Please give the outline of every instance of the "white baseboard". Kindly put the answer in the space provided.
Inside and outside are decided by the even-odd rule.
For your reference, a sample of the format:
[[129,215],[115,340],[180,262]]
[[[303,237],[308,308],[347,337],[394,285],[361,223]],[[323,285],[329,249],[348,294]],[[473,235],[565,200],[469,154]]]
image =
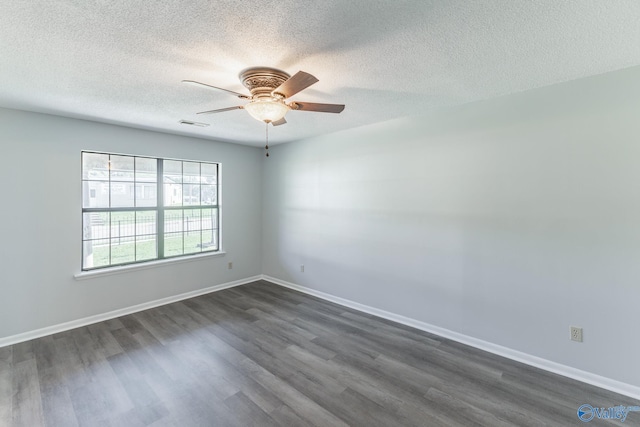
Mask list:
[[589,384],[640,400],[640,387],[625,383],[568,366],[482,340],[400,315],[375,308],[319,291],[262,274],[263,280],[304,293],[347,307],[415,328],[510,359]]
[[122,316],[183,300],[210,293],[242,285],[262,279],[262,275],[247,278],[192,291],[120,309],[67,322],[31,331],[2,338],[0,338],[0,347],[6,346],[50,335]]

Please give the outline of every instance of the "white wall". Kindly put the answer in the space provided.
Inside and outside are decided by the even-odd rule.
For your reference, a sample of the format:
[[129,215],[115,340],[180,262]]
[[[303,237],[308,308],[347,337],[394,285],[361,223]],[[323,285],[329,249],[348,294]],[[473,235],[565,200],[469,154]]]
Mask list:
[[[637,330],[640,320],[640,67],[455,108],[444,113],[390,122],[274,147],[263,171],[263,274],[284,280],[612,379],[640,387],[640,343]],[[584,343],[569,341],[569,325],[584,327]]]
[[[6,337],[179,294],[258,275],[261,271],[260,241],[261,237],[261,180],[262,152],[255,148],[39,114],[0,109],[0,339]],[[222,162],[222,183],[223,249],[228,253],[223,257],[207,257],[194,261],[79,281],[72,277],[81,269],[81,154],[82,149],[132,154],[217,162]],[[233,261],[233,270],[226,269],[228,261]]]

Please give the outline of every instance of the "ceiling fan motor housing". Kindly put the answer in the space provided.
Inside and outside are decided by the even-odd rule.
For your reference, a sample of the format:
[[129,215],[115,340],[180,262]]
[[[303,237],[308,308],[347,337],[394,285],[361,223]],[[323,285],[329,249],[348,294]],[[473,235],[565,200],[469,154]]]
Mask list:
[[[238,75],[243,85],[250,91],[252,96],[254,99],[267,97],[271,98],[273,91],[290,78],[290,75],[284,71],[273,68],[265,67],[252,67],[244,70]],[[280,98],[284,98],[282,94]]]

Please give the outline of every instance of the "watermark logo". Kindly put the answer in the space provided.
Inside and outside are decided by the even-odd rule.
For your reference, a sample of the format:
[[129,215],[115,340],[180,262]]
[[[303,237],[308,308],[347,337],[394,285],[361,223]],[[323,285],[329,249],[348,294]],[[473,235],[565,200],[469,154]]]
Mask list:
[[583,422],[589,422],[595,418],[602,419],[621,420],[619,421],[624,422],[630,412],[640,412],[640,406],[626,406],[620,405],[607,408],[602,408],[594,407],[589,404],[583,404],[578,408],[577,413],[579,419]]

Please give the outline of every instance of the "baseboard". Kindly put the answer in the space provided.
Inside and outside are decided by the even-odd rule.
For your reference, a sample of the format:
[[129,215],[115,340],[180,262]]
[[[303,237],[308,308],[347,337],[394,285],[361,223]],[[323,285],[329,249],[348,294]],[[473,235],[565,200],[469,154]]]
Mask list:
[[301,292],[350,308],[370,314],[418,329],[510,359],[557,374],[640,400],[640,387],[625,383],[568,366],[482,340],[400,315],[382,310],[289,282],[266,275],[262,275],[262,280]]
[[247,278],[192,291],[124,308],[67,322],[31,331],[2,338],[0,338],[0,347],[6,346],[58,333],[107,320],[175,302],[222,290],[242,285],[262,279],[262,275]]

